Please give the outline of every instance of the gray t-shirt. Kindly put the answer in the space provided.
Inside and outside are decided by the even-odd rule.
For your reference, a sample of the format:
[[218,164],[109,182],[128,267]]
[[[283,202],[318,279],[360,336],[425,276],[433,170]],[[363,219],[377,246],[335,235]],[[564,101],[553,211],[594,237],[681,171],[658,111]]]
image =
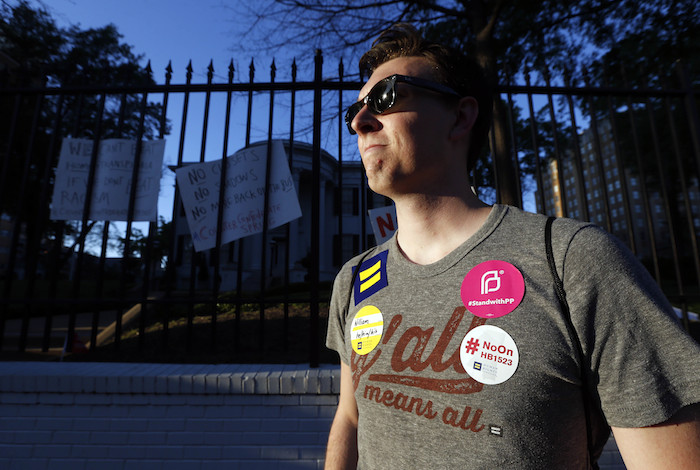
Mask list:
[[[433,265],[413,265],[400,254],[395,238],[349,261],[334,281],[326,346],[337,351],[342,361],[351,366],[359,414],[358,443],[361,469],[510,468],[587,468],[588,455],[579,361],[556,297],[544,245],[545,217],[496,204],[484,226],[460,247]],[[583,349],[591,400],[592,447],[598,456],[609,435],[608,425],[639,428],[668,420],[680,407],[700,401],[700,347],[682,331],[667,301],[647,272],[618,241],[593,225],[560,218],[553,225],[553,244],[556,266],[564,284],[572,320]]]

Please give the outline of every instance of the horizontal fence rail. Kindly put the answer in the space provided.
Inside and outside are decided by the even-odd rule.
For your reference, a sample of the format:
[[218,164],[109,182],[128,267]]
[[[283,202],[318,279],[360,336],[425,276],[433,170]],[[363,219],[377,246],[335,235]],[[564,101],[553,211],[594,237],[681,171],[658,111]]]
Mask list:
[[[299,82],[294,61],[280,82],[274,61],[264,82],[257,81],[253,62],[248,69],[248,81],[234,80],[235,70],[229,65],[226,83],[214,83],[214,66],[210,65],[205,83],[192,83],[192,67],[187,67],[185,83],[171,84],[173,70],[167,69],[164,84],[67,88],[0,87],[0,359],[26,358],[155,362],[307,362],[313,365],[338,359],[323,347],[331,283],[343,262],[377,242],[366,211],[390,206],[390,201],[368,190],[354,139],[347,138],[344,109],[356,99],[361,83],[344,73],[342,60],[333,78],[324,78],[323,57],[317,52],[309,79]],[[669,89],[633,89],[592,86],[584,77],[582,85],[552,85],[546,76],[536,76],[537,85],[525,74],[525,85],[504,83],[498,89],[504,140],[491,148],[508,148],[509,156],[485,154],[472,178],[480,197],[493,204],[510,191],[525,210],[592,221],[622,239],[643,262],[679,310],[679,315],[688,330],[696,329],[700,292],[700,259],[697,240],[700,229],[700,152],[697,95],[687,78]],[[205,234],[215,239],[214,248],[197,251],[175,175],[176,169],[220,160],[220,179],[204,189],[217,192],[204,209],[216,214],[216,228]],[[243,183],[237,161],[225,159],[244,148],[265,159],[259,192],[249,198],[261,200],[263,210],[238,216],[259,225],[259,232],[224,243],[226,193],[217,189]],[[99,142],[122,138],[134,143],[134,158],[118,186],[128,197],[126,216],[117,221],[91,217],[92,208],[110,195],[96,191],[109,175],[100,166]],[[302,216],[278,227],[271,227],[273,147],[283,148]],[[79,179],[57,182],[62,146],[70,139],[89,139],[94,143],[84,157],[88,163]],[[156,219],[140,220],[140,191],[151,184],[159,187]],[[157,183],[144,172],[152,142],[164,139],[164,160]],[[59,197],[81,204],[81,215],[74,220],[53,220],[51,212]],[[516,188],[508,188],[493,162],[498,159],[508,161],[516,175]],[[385,219],[383,228],[394,229],[393,220]],[[74,184],[58,191],[55,184]]]

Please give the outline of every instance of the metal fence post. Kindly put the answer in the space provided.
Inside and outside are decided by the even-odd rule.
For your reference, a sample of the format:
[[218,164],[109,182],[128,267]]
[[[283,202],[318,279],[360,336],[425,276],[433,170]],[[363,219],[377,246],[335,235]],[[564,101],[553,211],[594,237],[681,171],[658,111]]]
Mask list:
[[321,180],[320,176],[321,156],[321,117],[322,95],[322,67],[323,61],[322,52],[318,48],[315,55],[314,90],[313,121],[312,168],[312,219],[311,242],[311,259],[309,277],[311,282],[310,295],[309,363],[311,367],[319,367],[318,339],[319,329],[319,292],[320,270],[320,214]]

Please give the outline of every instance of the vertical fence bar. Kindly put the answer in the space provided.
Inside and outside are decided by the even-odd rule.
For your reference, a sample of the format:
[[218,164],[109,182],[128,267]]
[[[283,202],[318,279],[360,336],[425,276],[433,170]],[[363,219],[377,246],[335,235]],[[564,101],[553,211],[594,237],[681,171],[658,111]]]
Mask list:
[[[11,248],[8,252],[8,263],[5,272],[2,300],[4,300],[0,309],[0,352],[3,348],[5,332],[5,326],[7,318],[11,305],[9,300],[11,296],[13,280],[14,253]],[[15,98],[10,127],[8,132],[7,143],[5,147],[5,157],[3,162],[2,173],[0,176],[0,188],[5,188],[8,173],[12,158],[12,149],[14,145],[14,141],[21,108],[21,95],[17,94]],[[0,191],[0,216],[4,215],[4,211],[5,203],[2,191]]]
[[320,170],[321,160],[321,121],[322,99],[322,69],[323,59],[321,50],[317,49],[315,54],[314,83],[313,128],[312,163],[312,219],[310,277],[311,282],[310,295],[310,323],[309,362],[311,367],[319,367],[319,354],[317,342],[319,331],[319,298],[320,264],[320,220],[321,174]]
[[[99,262],[99,268],[96,281],[95,297],[99,299],[102,298],[104,290],[104,278],[106,258],[107,246],[109,241],[110,221],[106,220],[103,224],[100,255]],[[100,306],[96,305],[93,310],[90,335],[90,351],[94,351],[97,346],[97,341],[100,312]],[[122,92],[120,103],[118,121],[115,138],[122,138],[127,104],[127,94]]]
[[694,91],[687,66],[679,61],[676,64],[682,88],[684,92],[684,103],[693,146],[697,173],[700,178],[700,114],[696,100],[697,92]]
[[[598,127],[598,122],[593,101],[587,93],[586,98],[590,114],[590,128],[593,133],[594,148],[596,156],[596,164],[595,168],[602,183],[602,195],[604,209],[604,213],[607,230],[609,233],[613,233],[613,228],[610,210],[609,196],[603,160],[603,155]],[[588,74],[584,70],[584,82],[587,88],[590,88]]]
[[[105,107],[106,97],[107,93],[103,92],[100,97],[98,113],[96,118],[93,145],[90,160],[89,174],[85,196],[85,200],[81,224],[81,231],[78,242],[79,243],[78,256],[76,263],[76,268],[73,281],[73,287],[72,296],[74,300],[78,300],[80,296],[82,277],[82,270],[84,259],[85,245],[87,237],[95,222],[87,223],[90,219],[91,207],[94,190],[102,131],[102,123]],[[74,307],[69,314],[68,331],[66,337],[66,346],[65,350],[69,353],[73,351],[73,341],[76,323],[76,312]]]
[[[201,144],[200,163],[205,162],[205,153],[208,134],[208,126],[211,98],[211,87],[214,73],[213,60],[211,60],[207,70],[207,88],[205,94],[204,121],[203,122]],[[211,303],[210,329],[211,337],[210,347],[212,352],[217,352],[217,339],[216,329],[217,319],[217,299],[214,286],[218,281],[216,278],[212,280]],[[206,262],[206,254],[203,252],[197,255],[198,259],[202,262],[201,269],[208,273],[208,265],[211,264]],[[208,255],[213,256],[217,254],[217,250],[210,250]],[[221,226],[217,226],[217,232],[221,230]],[[223,191],[222,187],[219,191]]]
[[[165,298],[170,299],[173,295],[173,291],[176,287],[175,283],[177,271],[177,263],[182,260],[176,260],[175,246],[179,243],[178,237],[177,222],[179,218],[179,211],[183,207],[180,194],[179,186],[176,183],[175,187],[171,223],[171,240],[169,252],[168,263],[166,270],[166,281]],[[183,163],[184,145],[190,94],[189,89],[192,75],[191,60],[186,70],[186,88],[183,95],[183,106],[181,114],[180,133],[178,146],[177,161],[176,168],[180,168]],[[162,338],[163,350],[167,351],[169,336],[169,331],[170,309],[166,308],[164,312]],[[170,85],[173,70],[171,61],[169,61],[166,71],[166,86]],[[187,307],[188,317],[192,308],[189,304]],[[184,254],[184,246],[180,249]]]
[[[234,322],[234,347],[237,352],[239,350],[242,307],[242,299],[243,291],[242,287],[243,271],[243,266],[245,262],[245,242],[243,237],[237,240],[238,246],[236,296],[236,306]],[[252,84],[254,83],[255,71],[254,61],[252,57],[249,67],[249,86],[247,100],[246,129],[245,136],[245,148],[250,145],[252,118],[253,96]]]
[[637,245],[634,234],[634,222],[632,218],[632,210],[629,198],[629,188],[627,182],[627,173],[623,161],[616,116],[612,96],[608,95],[607,100],[608,114],[608,118],[610,122],[613,136],[614,150],[616,164],[616,168],[618,172],[618,180],[621,184],[621,192],[623,200],[623,204],[627,231],[628,245],[634,254],[638,254]]
[[[338,253],[338,259],[341,264],[344,260],[342,258],[344,240],[343,225],[344,216],[343,211],[343,148],[342,150],[343,134],[347,128],[344,124],[343,113],[343,89],[341,87],[338,94],[338,114],[339,118],[338,127],[338,179],[335,203],[335,210],[338,215],[338,231],[337,242],[333,245],[333,250]],[[342,86],[344,78],[344,66],[341,58],[338,71],[339,73],[339,80]]]
[[[685,216],[689,232],[689,240],[693,255],[696,279],[700,279],[700,254],[698,250],[697,238],[694,229],[692,208],[686,181],[686,175],[691,174],[685,172],[683,163],[681,157],[681,152],[674,118],[668,98],[664,98],[664,106],[671,133],[674,157],[676,162],[685,211]],[[681,290],[682,316],[683,323],[687,331],[691,331],[687,311],[687,301],[684,294],[682,284],[679,284]],[[682,260],[678,258],[677,263],[680,266]]]
[[[18,93],[15,96],[14,105],[7,136],[7,142],[5,148],[5,158],[3,162],[2,169],[0,176],[0,188],[5,188],[12,156],[12,150],[17,132],[17,125],[20,118],[22,95]],[[2,210],[5,203],[3,193],[0,191],[0,210]]]
[[[267,268],[267,263],[269,220],[270,187],[272,167],[272,141],[274,106],[274,90],[270,88],[269,95],[269,105],[268,126],[266,155],[264,196],[263,213],[263,228],[261,238],[260,292],[259,326],[259,350],[264,352],[265,344],[265,322],[266,292],[267,282],[266,278]],[[276,69],[274,58],[270,68],[270,78],[272,84],[275,81]]]
[[[25,211],[25,202],[27,195],[28,183],[37,130],[42,103],[44,99],[43,95],[37,95],[32,120],[27,147],[24,158],[25,158],[23,173],[18,193],[18,198],[16,208],[16,217],[12,237],[10,252],[11,256],[10,261],[13,265],[17,254],[17,250]],[[31,311],[31,306],[27,304],[23,315],[18,348],[20,352],[24,351],[26,347],[27,337]],[[25,279],[28,275],[34,277],[34,273],[27,273],[25,269]],[[25,257],[29,247],[28,243],[25,252]]]
[[[578,130],[576,121],[575,110],[572,94],[566,94],[569,110],[573,141],[573,155],[574,167],[576,172],[577,178],[576,178],[578,198],[581,211],[581,218],[586,221],[590,221],[588,205],[588,200],[585,187],[585,180],[582,165],[582,159],[578,134]],[[570,75],[567,72],[565,79],[566,86],[571,89]]]
[[551,90],[551,78],[548,71],[544,70],[543,75],[548,92],[547,93],[548,106],[552,129],[552,135],[554,147],[555,157],[557,164],[557,178],[559,182],[559,196],[562,208],[562,216],[567,217],[569,212],[568,207],[568,198],[566,194],[566,182],[564,165],[565,159],[559,143],[558,121],[556,117],[553,98]]
[[[138,179],[140,171],[143,148],[143,140],[145,116],[147,111],[148,97],[148,92],[143,92],[142,96],[138,126],[136,137],[136,144],[133,169],[131,177],[131,183],[128,208],[127,213],[127,226],[125,240],[125,246],[131,243],[131,231],[135,210],[136,193],[138,186]],[[150,251],[148,245],[145,254],[146,259],[141,261],[144,270],[140,301],[141,305],[141,311],[139,317],[139,332],[138,345],[139,351],[142,351],[145,343],[145,332],[149,305],[148,301]],[[150,76],[150,62],[147,68]],[[125,250],[130,253],[130,248]]]
[[[195,250],[193,243],[189,250],[190,254],[190,275],[188,289],[188,294],[190,299],[194,299],[196,296],[197,268],[200,259],[198,254]],[[191,300],[186,304],[188,305],[185,348],[188,353],[192,352],[193,344],[194,312],[194,302]],[[188,76],[192,74],[191,60],[188,65]]]
[[[289,294],[290,274],[289,270],[290,260],[291,228],[291,222],[285,225],[285,235],[286,239],[285,248],[285,266],[284,273],[285,279],[284,283],[287,288],[285,289],[284,304],[283,335],[283,349],[287,352],[289,345]],[[292,177],[294,181],[294,149],[295,145],[294,134],[295,129],[296,93],[297,67],[295,59],[293,59],[291,70],[292,85],[291,94],[290,119],[288,164],[292,172]]]
[[[517,139],[515,132],[514,116],[513,115],[514,105],[512,93],[509,88],[507,92],[508,105],[506,111],[508,123],[508,128],[511,145],[510,151],[515,178],[514,185],[515,185],[516,197],[520,208],[523,208],[523,195],[521,177],[521,171],[518,153]],[[509,70],[506,70],[507,81],[509,86],[511,83],[510,74]]]
[[675,226],[671,211],[668,187],[665,176],[664,167],[661,157],[661,152],[658,140],[659,136],[656,125],[650,100],[648,98],[644,100],[647,108],[647,114],[651,128],[655,161],[657,165],[657,171],[666,218],[668,225],[669,238],[673,261],[673,269],[680,297],[684,299],[684,291],[682,283],[682,276],[680,271],[678,250]]
[[[64,95],[60,94],[55,110],[56,114],[54,122],[53,131],[47,155],[47,163],[43,177],[42,194],[40,201],[46,201],[45,207],[49,207],[48,202],[50,185],[51,173],[55,165],[56,146],[58,142],[61,131],[62,115],[64,99]],[[46,313],[42,338],[42,352],[48,352],[50,348],[50,337],[52,329],[53,316],[53,312],[49,310]],[[47,215],[45,211],[37,216],[37,224],[47,224],[44,219]],[[55,245],[60,244],[57,238]],[[47,252],[47,261],[49,257]],[[2,335],[0,332],[0,339]]]
[[661,276],[657,249],[656,248],[656,237],[653,222],[651,203],[649,197],[646,172],[644,166],[638,133],[634,113],[634,104],[628,94],[627,97],[627,106],[631,130],[635,153],[637,167],[639,174],[639,181],[645,213],[646,229],[649,235],[649,239],[650,253],[652,257],[654,276],[657,284],[661,285]]
[[[542,163],[540,159],[540,152],[537,135],[537,124],[532,95],[532,93],[527,93],[527,98],[529,114],[530,131],[533,149],[533,157],[535,168],[535,175],[538,188],[539,202],[543,214],[547,212],[546,203],[544,192],[544,186],[541,167]],[[530,75],[530,71],[526,70],[524,74],[527,86],[531,87]],[[560,192],[563,191],[563,186],[560,182]]]
[[[163,90],[163,101],[159,123],[158,134],[158,139],[164,139],[167,131],[167,113],[169,101],[169,88],[172,72],[172,68],[170,62],[166,68],[165,81],[165,86]],[[165,279],[160,280],[157,290],[159,291],[167,289],[168,283],[168,271],[171,264],[174,264],[173,255],[173,251],[175,244],[175,238],[168,248],[167,258],[164,275]],[[168,337],[165,331],[167,327],[169,308],[162,308],[162,306],[156,306],[158,313],[161,318],[162,330],[161,341]],[[160,265],[163,261],[164,251],[163,242],[166,235],[165,228],[166,221],[163,218],[163,223],[160,228],[160,235],[158,238],[159,245],[157,250],[160,256],[157,261]],[[170,220],[170,228],[174,236],[176,223],[175,216]],[[177,210],[177,196],[173,200],[173,209]],[[162,345],[162,350],[168,346]],[[157,223],[162,222],[159,219]],[[155,230],[158,231],[158,225]],[[164,298],[168,299],[169,295]]]
[[[232,99],[232,92],[230,88],[226,91],[226,100],[225,117],[222,150],[221,172],[219,184],[219,189],[217,213],[217,226],[215,248],[212,250],[214,258],[214,275],[213,292],[212,296],[215,304],[213,310],[217,311],[221,284],[220,280],[221,250],[223,226],[223,220],[224,204],[226,189],[226,183],[228,175],[228,146]],[[228,82],[229,87],[233,82],[235,68],[231,59],[228,69]],[[212,336],[216,336],[216,317],[212,318]]]
[[[687,66],[678,61],[677,64],[677,71],[679,75],[682,87],[684,92],[683,101],[688,123],[689,131],[695,159],[695,170],[699,187],[700,187],[700,115],[695,97],[697,94],[692,87],[692,82],[690,79]],[[693,233],[693,240],[697,246],[697,233]],[[697,281],[700,288],[700,273],[699,271]],[[696,253],[695,260],[696,264],[700,262]],[[693,226],[692,218],[688,221]]]

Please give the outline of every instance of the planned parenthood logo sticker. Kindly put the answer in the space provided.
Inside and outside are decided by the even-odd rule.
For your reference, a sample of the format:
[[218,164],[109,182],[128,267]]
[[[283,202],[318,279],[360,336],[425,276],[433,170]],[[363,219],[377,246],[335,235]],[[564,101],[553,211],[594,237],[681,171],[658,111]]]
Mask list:
[[461,284],[461,298],[466,308],[475,315],[484,318],[496,318],[509,314],[519,305],[523,298],[525,289],[523,276],[517,268],[508,262],[497,260],[491,260],[479,264],[469,271]]

